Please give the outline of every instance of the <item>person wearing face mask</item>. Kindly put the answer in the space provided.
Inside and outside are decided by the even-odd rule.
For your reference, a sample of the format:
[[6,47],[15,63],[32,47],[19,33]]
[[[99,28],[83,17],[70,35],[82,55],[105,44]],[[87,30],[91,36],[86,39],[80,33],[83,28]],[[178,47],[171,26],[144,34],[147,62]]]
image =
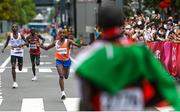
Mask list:
[[70,46],[73,45],[80,48],[82,46],[80,45],[79,45],[72,40],[70,39],[65,38],[65,36],[63,35],[61,35],[58,40],[58,37],[57,40],[52,43],[51,44],[47,46],[43,46],[43,44],[41,47],[46,50],[48,50],[54,47],[56,48],[55,55],[56,63],[56,67],[58,72],[59,78],[59,84],[61,91],[61,100],[65,100],[66,99],[66,95],[64,89],[64,78],[67,79],[68,79],[70,67],[71,66],[70,51]]
[[149,27],[145,29],[144,33],[144,37],[145,41],[152,41],[151,31],[151,27]]
[[171,31],[172,33],[173,29],[173,22],[169,21],[167,23],[167,30],[165,36],[166,39],[168,39],[168,37]]
[[162,41],[163,41],[167,38],[165,38],[166,34],[166,31],[162,26],[157,33],[157,40]]

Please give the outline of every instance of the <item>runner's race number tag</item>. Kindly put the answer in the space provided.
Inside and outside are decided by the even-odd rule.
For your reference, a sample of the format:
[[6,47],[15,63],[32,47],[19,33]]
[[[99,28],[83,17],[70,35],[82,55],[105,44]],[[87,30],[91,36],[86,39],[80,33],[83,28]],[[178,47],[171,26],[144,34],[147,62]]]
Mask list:
[[37,49],[37,45],[35,44],[30,44],[29,48],[30,46],[30,49]]
[[15,48],[13,49],[14,53],[18,54],[16,53],[22,53],[22,48]]
[[120,91],[117,95],[113,96],[110,95],[106,93],[102,93],[101,98],[101,103],[102,111],[107,111],[124,110],[143,110],[144,106],[143,94],[140,88],[130,88],[132,89],[128,89]]
[[59,48],[57,49],[58,53],[63,54],[67,54],[67,48]]

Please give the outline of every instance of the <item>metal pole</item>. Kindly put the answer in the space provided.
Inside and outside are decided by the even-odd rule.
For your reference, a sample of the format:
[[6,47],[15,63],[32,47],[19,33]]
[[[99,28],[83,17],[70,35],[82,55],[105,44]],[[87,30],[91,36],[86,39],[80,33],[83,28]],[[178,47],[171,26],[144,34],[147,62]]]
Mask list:
[[76,39],[77,35],[77,7],[76,0],[74,0],[74,36]]
[[116,0],[116,6],[119,7],[123,12],[123,0]]

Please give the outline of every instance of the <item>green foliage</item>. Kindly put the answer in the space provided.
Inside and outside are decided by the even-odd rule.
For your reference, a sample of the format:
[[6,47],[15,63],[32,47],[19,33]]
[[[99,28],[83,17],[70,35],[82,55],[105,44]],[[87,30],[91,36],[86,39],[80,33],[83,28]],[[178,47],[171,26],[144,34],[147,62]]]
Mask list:
[[6,38],[2,35],[0,35],[0,43],[4,41],[5,39]]
[[55,8],[52,8],[52,9],[48,18],[48,21],[51,22],[52,20],[53,17],[54,19],[55,15]]
[[[144,0],[143,4],[145,7],[145,9],[154,10],[159,9],[159,7],[160,9],[159,4],[162,0]],[[180,11],[180,0],[172,0],[171,5],[171,6],[174,12],[175,10],[176,12]]]
[[14,15],[13,16],[12,11],[14,14],[13,9],[13,6],[12,8],[13,4],[13,1],[11,0],[2,0],[0,3],[0,13],[1,11],[0,16],[0,20],[9,20],[7,21],[12,20],[13,17],[14,19]]
[[128,17],[133,16],[133,12],[131,7],[130,4],[132,1],[133,0],[124,0],[123,3],[123,8],[125,16]]
[[172,8],[175,12],[179,12],[180,14],[180,0],[172,0],[172,5],[171,3]]
[[2,0],[0,3],[0,12],[3,12],[1,13],[0,14],[0,20],[5,20],[9,21],[16,22],[22,25],[23,24],[25,24],[32,20],[36,14],[36,9],[35,5],[34,0]]
[[144,0],[143,5],[145,5],[145,8],[150,9],[157,9],[159,7],[159,3],[163,0]]

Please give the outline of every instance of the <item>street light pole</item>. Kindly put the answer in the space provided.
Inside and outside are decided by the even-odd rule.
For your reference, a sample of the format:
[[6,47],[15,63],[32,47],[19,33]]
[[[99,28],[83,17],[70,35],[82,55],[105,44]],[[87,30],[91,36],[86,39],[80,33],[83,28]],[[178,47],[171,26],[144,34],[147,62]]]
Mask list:
[[123,0],[116,0],[116,6],[120,8],[122,12],[123,10]]
[[74,0],[74,4],[73,2],[74,6],[74,36],[76,39],[77,35],[77,6],[76,1],[78,0]]

